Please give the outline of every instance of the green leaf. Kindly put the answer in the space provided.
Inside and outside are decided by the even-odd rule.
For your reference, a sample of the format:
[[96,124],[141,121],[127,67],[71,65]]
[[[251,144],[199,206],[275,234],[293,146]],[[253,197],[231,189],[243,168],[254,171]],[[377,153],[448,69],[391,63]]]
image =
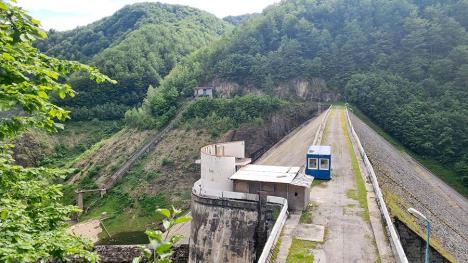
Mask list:
[[157,254],[161,255],[162,254],[166,253],[166,252],[170,251],[171,247],[172,249],[172,244],[168,243],[164,243],[162,244],[158,247],[156,249]]
[[166,231],[170,229],[171,225],[170,221],[166,220],[163,220],[163,225]]
[[167,218],[170,218],[171,214],[169,210],[167,209],[157,209],[156,212],[162,215]]
[[61,90],[58,91],[58,96],[62,99],[64,99],[66,95],[65,91]]
[[187,216],[183,216],[183,217],[176,218],[174,222],[175,224],[179,224],[191,221],[192,218]]
[[40,23],[40,21],[33,18],[32,17],[31,21],[34,25],[38,26]]
[[134,258],[132,261],[132,263],[140,263],[141,261],[141,257],[136,257],[138,258]]
[[42,98],[47,99],[48,97],[47,93],[41,90],[37,92],[38,96]]
[[8,212],[5,208],[0,214],[0,219],[6,219],[8,214]]
[[8,7],[5,3],[1,2],[0,3],[0,9],[4,10],[8,10]]
[[173,245],[174,244],[183,239],[184,239],[184,236],[182,235],[175,235],[171,237],[170,241]]
[[147,230],[146,232],[145,230],[145,234],[149,237],[147,238],[152,239],[159,241],[162,241],[162,232],[158,230],[156,231]]
[[144,255],[146,258],[150,258],[152,255],[152,251],[149,249],[145,247],[143,247],[143,251]]
[[15,58],[8,53],[2,53],[2,55],[3,59],[11,61],[15,61]]

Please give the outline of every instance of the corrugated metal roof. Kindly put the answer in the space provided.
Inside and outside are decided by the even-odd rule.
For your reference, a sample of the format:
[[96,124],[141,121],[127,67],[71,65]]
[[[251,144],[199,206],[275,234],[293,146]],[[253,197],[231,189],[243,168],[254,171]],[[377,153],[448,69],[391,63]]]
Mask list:
[[248,165],[238,170],[238,171],[229,178],[232,180],[238,180],[255,181],[264,182],[285,183],[289,184],[293,182],[294,179],[297,175],[301,167],[272,166],[262,165]]
[[297,174],[297,175],[291,183],[293,185],[306,187],[310,187],[312,182],[314,178],[311,176],[306,175],[303,171],[302,171]]
[[325,155],[331,155],[331,147],[329,146],[313,145],[315,146],[310,146],[308,149],[308,154]]

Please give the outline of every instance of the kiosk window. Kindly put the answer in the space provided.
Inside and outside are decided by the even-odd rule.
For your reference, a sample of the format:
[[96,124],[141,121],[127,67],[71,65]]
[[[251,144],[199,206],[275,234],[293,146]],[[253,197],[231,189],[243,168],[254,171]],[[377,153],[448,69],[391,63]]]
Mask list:
[[309,158],[308,161],[308,169],[316,169],[318,168],[318,164],[317,160],[319,159],[316,158]]
[[320,161],[320,170],[329,170],[329,159],[321,158]]

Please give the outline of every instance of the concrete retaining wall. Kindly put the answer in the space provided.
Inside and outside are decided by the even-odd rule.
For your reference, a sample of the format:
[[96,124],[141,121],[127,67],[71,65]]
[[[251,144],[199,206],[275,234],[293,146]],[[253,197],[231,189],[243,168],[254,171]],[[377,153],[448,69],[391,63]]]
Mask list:
[[[273,209],[281,209],[281,205],[269,203],[261,208],[264,212],[264,222],[260,222],[259,206],[259,202],[254,200],[243,200],[219,198],[193,195],[192,196],[192,214],[189,262],[243,262],[255,262],[256,260],[258,251],[262,251],[264,244],[257,242],[260,240],[266,240],[274,226]],[[260,229],[265,231],[258,231]]]
[[[144,256],[139,245],[99,245],[94,248],[95,252],[99,255],[101,263],[130,263],[135,257]],[[184,263],[188,262],[188,255],[189,249],[188,244],[182,244],[174,248],[174,253],[172,259],[172,263]],[[146,260],[141,262],[147,262]]]

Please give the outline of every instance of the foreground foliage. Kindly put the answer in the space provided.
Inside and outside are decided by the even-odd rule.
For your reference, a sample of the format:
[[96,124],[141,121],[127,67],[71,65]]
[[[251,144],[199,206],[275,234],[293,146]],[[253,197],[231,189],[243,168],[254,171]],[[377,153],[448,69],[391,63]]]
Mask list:
[[[172,262],[171,258],[174,252],[173,248],[176,243],[185,237],[182,235],[177,235],[171,234],[171,230],[172,230],[174,226],[188,222],[192,219],[188,216],[181,216],[182,210],[176,209],[173,206],[171,211],[168,209],[157,209],[156,212],[163,217],[163,231],[159,230],[148,230],[144,233],[146,233],[150,241],[149,248],[144,248],[144,257],[151,262],[158,263],[168,263]],[[138,257],[133,260],[133,263],[138,263],[142,261],[142,257]]]
[[69,117],[69,112],[51,102],[52,97],[64,98],[75,94],[70,85],[64,83],[65,77],[74,72],[84,72],[97,82],[114,82],[94,68],[79,63],[56,59],[40,53],[31,46],[32,42],[47,36],[39,27],[39,22],[27,15],[22,9],[0,0],[0,198],[0,262],[35,262],[53,259],[62,260],[67,257],[72,256],[85,259],[91,262],[97,261],[97,256],[89,251],[91,243],[68,233],[66,229],[70,214],[77,211],[75,207],[60,204],[59,200],[62,196],[61,187],[53,182],[65,175],[66,171],[42,168],[25,168],[15,164],[11,154],[12,145],[8,144],[22,132],[30,128],[41,128],[52,132],[63,126],[56,121],[63,121]]

